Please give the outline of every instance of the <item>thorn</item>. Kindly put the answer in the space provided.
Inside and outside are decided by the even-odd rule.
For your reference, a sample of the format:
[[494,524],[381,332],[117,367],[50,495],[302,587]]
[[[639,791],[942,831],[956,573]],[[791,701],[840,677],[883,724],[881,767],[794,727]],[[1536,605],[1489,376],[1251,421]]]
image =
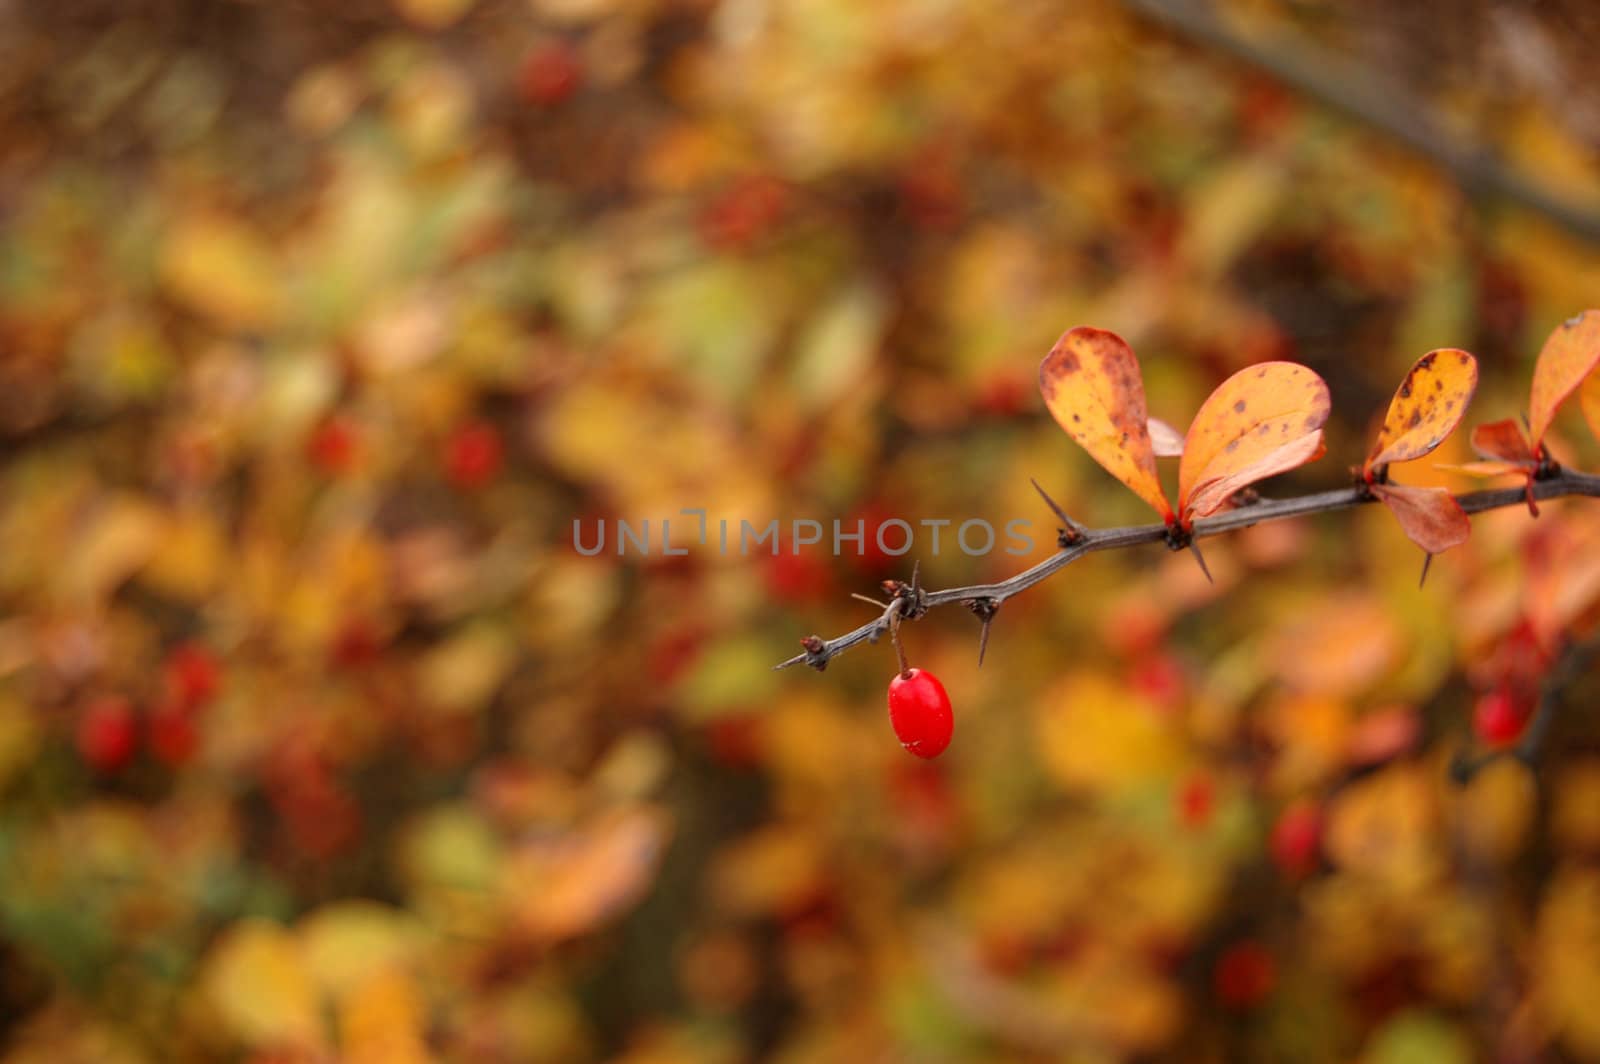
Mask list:
[[983,664],[992,621],[999,609],[1000,600],[988,597],[963,600],[964,605],[979,618],[982,623],[978,660],[979,668]]
[[1423,587],[1431,565],[1431,561],[1434,555],[1425,551],[1424,559],[1418,585],[1419,590]]
[[1086,533],[1086,529],[1071,518],[1065,512],[1044,490],[1035,479],[1030,477],[1030,482],[1043,500],[1063,524],[1062,536],[1066,543],[1075,543],[1082,539]]
[[1191,540],[1189,546],[1208,582],[1214,584],[1214,580],[1196,540]]
[[1539,512],[1533,492],[1533,480],[1530,476],[1526,483],[1525,490],[1525,496],[1530,515],[1534,518],[1539,517]]
[[851,593],[851,598],[870,604],[882,610],[888,608],[888,604],[858,593]]

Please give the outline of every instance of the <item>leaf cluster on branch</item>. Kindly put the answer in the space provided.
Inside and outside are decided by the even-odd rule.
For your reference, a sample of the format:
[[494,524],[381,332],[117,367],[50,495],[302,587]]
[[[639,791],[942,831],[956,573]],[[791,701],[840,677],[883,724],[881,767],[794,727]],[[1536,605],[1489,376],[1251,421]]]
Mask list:
[[[1205,570],[1197,540],[1258,524],[1381,502],[1393,513],[1405,534],[1425,553],[1423,577],[1433,556],[1468,540],[1472,513],[1524,504],[1537,517],[1539,500],[1568,496],[1600,497],[1600,476],[1565,469],[1554,460],[1543,441],[1559,407],[1576,392],[1589,427],[1600,438],[1600,310],[1590,309],[1562,322],[1547,339],[1535,364],[1525,429],[1512,419],[1475,426],[1470,442],[1481,460],[1447,468],[1483,477],[1521,477],[1521,487],[1454,494],[1443,488],[1401,484],[1391,478],[1391,465],[1417,460],[1433,452],[1459,424],[1476,390],[1478,375],[1475,357],[1455,347],[1432,350],[1413,364],[1390,403],[1381,427],[1350,487],[1278,500],[1263,500],[1252,485],[1324,456],[1323,428],[1331,409],[1327,385],[1313,370],[1291,362],[1273,360],[1244,368],[1223,382],[1202,405],[1185,435],[1148,415],[1140,366],[1131,347],[1113,332],[1082,326],[1067,330],[1040,364],[1039,385],[1046,406],[1057,423],[1103,467],[1158,512],[1163,523],[1095,530],[1082,527],[1034,483],[1059,520],[1058,553],[1002,582],[926,591],[917,582],[886,581],[882,616],[832,640],[813,635],[802,640],[803,652],[774,667],[780,669],[803,663],[822,671],[834,657],[938,606],[961,602],[981,620],[980,662],[991,622],[1004,601],[1051,576],[1087,553],[1160,542],[1175,550],[1190,549]],[[1177,506],[1170,505],[1157,474],[1158,457],[1179,457]]]

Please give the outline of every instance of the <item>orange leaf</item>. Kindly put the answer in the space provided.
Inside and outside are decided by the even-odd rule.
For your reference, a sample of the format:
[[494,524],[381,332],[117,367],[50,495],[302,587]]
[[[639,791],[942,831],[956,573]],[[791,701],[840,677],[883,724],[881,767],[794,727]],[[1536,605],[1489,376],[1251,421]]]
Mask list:
[[1389,463],[1415,460],[1433,451],[1456,426],[1475,390],[1478,376],[1476,360],[1467,352],[1451,348],[1431,351],[1416,362],[1393,397],[1380,432],[1363,467],[1364,478],[1370,483],[1375,468]]
[[1534,370],[1530,400],[1530,434],[1534,446],[1541,442],[1559,406],[1578,387],[1600,359],[1600,310],[1587,310],[1563,322],[1553,331],[1541,351]]
[[1039,381],[1045,404],[1059,425],[1109,472],[1171,522],[1173,512],[1160,486],[1147,421],[1145,397],[1139,365],[1131,348],[1116,333],[1079,326],[1064,333],[1040,364]]
[[1370,486],[1374,494],[1388,506],[1409,539],[1427,553],[1437,554],[1466,541],[1470,535],[1470,520],[1450,492],[1443,488],[1380,484]]
[[1580,405],[1584,416],[1593,434],[1600,440],[1600,371],[1594,371],[1586,378],[1580,390]]
[[1470,442],[1474,452],[1483,458],[1511,463],[1518,469],[1537,465],[1536,455],[1519,425],[1512,418],[1476,426],[1471,435]]
[[1233,493],[1265,477],[1296,467],[1319,457],[1323,449],[1321,428],[1330,413],[1328,386],[1310,369],[1290,362],[1267,362],[1239,371],[1217,388],[1201,407],[1188,432],[1179,471],[1180,503],[1185,522],[1220,511]]

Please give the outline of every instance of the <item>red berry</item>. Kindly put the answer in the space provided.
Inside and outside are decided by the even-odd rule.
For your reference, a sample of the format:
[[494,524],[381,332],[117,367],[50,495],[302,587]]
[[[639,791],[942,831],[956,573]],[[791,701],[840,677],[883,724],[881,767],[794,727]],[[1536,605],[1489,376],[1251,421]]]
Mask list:
[[208,649],[198,643],[184,643],[176,647],[168,654],[164,668],[165,687],[168,694],[181,708],[192,709],[210,701],[215,695],[220,685],[220,670],[216,659]]
[[786,212],[790,195],[787,185],[775,177],[757,174],[739,179],[722,190],[699,215],[698,224],[701,237],[708,246],[721,251],[735,251],[743,249],[762,238],[775,228]]
[[167,704],[156,709],[150,716],[148,722],[148,741],[151,750],[158,759],[169,766],[178,767],[190,761],[198,748],[199,734],[193,715],[178,704]]
[[943,686],[937,678],[921,669],[911,668],[904,676],[896,674],[889,685],[888,698],[890,721],[897,736],[908,751],[919,757],[932,759],[943,752],[951,740],[954,722],[950,699]]
[[1177,811],[1181,822],[1187,827],[1201,829],[1212,819],[1216,805],[1216,786],[1212,777],[1204,773],[1196,773],[1183,782],[1177,794]]
[[105,773],[115,772],[131,760],[136,748],[137,728],[133,707],[126,699],[118,696],[108,696],[91,704],[79,719],[75,736],[78,752],[86,763],[97,771]]
[[568,100],[581,86],[583,75],[581,59],[573,48],[565,42],[557,41],[541,44],[528,53],[521,68],[519,86],[523,98],[529,102],[544,107],[554,107]]
[[1275,963],[1270,953],[1260,944],[1252,940],[1244,940],[1232,946],[1218,958],[1213,973],[1215,992],[1224,1005],[1237,1009],[1249,1009],[1261,1003],[1275,988],[1277,975]]
[[1528,706],[1519,704],[1507,689],[1502,688],[1481,696],[1475,705],[1473,722],[1475,731],[1482,742],[1489,747],[1498,749],[1511,745],[1520,737],[1527,723],[1529,712]]
[[1316,804],[1308,800],[1293,803],[1283,810],[1271,830],[1268,847],[1271,858],[1282,874],[1291,879],[1303,878],[1315,870],[1318,864],[1322,829],[1322,815]]
[[359,617],[346,620],[336,632],[329,646],[329,660],[333,667],[344,669],[356,669],[369,665],[379,657],[383,646],[382,635],[372,623]]
[[307,456],[314,466],[327,476],[337,476],[350,472],[356,464],[358,444],[356,431],[347,419],[336,416],[329,418],[315,429],[307,443]]
[[499,473],[503,458],[503,444],[498,431],[490,424],[483,422],[473,422],[458,429],[447,442],[445,463],[447,475],[457,485],[464,488],[479,488],[490,482]]

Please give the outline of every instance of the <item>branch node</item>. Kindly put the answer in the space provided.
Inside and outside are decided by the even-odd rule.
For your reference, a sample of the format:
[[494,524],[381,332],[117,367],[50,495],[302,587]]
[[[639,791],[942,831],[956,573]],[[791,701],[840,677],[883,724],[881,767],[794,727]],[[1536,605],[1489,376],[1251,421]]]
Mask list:
[[827,647],[825,642],[820,636],[813,634],[800,639],[800,643],[805,651],[805,663],[820,672],[826,669],[828,662]]
[[1030,477],[1030,482],[1047,505],[1063,524],[1058,530],[1058,546],[1065,548],[1081,542],[1087,537],[1087,529],[1069,516],[1044,490],[1035,479]]

